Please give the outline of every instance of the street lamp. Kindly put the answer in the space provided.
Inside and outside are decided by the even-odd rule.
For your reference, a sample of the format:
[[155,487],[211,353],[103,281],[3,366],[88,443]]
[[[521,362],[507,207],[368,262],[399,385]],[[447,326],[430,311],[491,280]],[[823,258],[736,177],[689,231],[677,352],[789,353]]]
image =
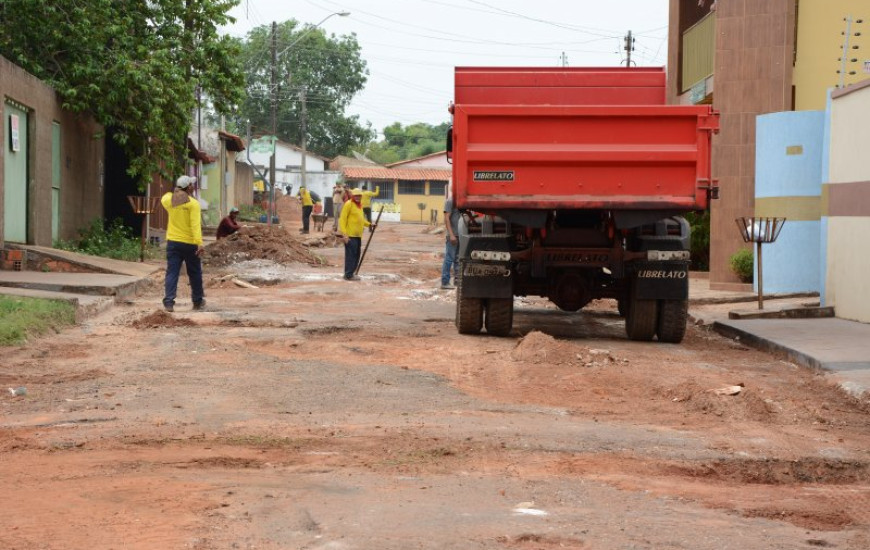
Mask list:
[[[305,90],[304,87],[300,90],[300,98],[302,105],[301,136],[301,150],[300,175],[301,185],[307,187],[306,176],[307,136],[307,115]],[[328,15],[315,25],[311,26],[299,36],[286,48],[280,53],[282,55],[297,45],[300,41],[330,18],[334,16],[346,17],[351,14],[347,10],[340,12],[335,12]],[[288,85],[290,82],[290,74],[288,74]]]
[[[308,28],[287,47],[279,53],[277,52],[275,36],[276,34],[276,24],[273,20],[272,27],[272,45],[271,50],[272,54],[271,101],[271,109],[272,135],[277,137],[277,90],[276,73],[277,57],[283,55],[297,44],[312,31],[317,28],[330,18],[337,15],[343,17],[349,16],[351,12],[343,11],[329,14],[316,24]],[[270,187],[269,216],[269,224],[271,224],[274,211],[274,188],[276,179],[275,174],[275,149],[273,148],[270,160],[270,169],[269,173],[272,180]],[[305,132],[303,129],[303,147],[301,163],[302,179],[303,185],[305,181]],[[288,73],[288,84],[290,77]]]
[[304,32],[286,48],[279,53],[280,56],[284,54],[291,49],[313,30],[323,24],[327,20],[332,17],[335,16],[345,17],[350,15],[350,12],[344,11],[342,12],[335,12],[328,15],[323,19],[315,25],[311,26]]

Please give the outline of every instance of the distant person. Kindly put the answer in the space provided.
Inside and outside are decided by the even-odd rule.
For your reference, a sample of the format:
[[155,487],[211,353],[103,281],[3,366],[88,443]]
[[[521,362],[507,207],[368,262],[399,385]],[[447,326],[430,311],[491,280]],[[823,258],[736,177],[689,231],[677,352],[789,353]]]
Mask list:
[[175,190],[162,195],[161,203],[168,213],[167,242],[166,251],[167,263],[163,304],[166,311],[173,313],[181,264],[185,264],[191,288],[191,294],[194,310],[204,309],[205,301],[202,274],[201,256],[204,251],[201,227],[201,209],[199,201],[192,194],[197,178],[188,176],[182,176],[177,179]]
[[228,236],[237,232],[241,228],[241,224],[237,220],[239,213],[239,209],[235,207],[232,207],[229,212],[228,216],[224,217],[219,224],[216,233],[216,239],[220,240]]
[[302,206],[302,227],[299,231],[304,234],[309,233],[309,224],[310,218],[313,208],[313,201],[310,193],[306,186],[300,186],[297,196],[301,202]]
[[371,212],[372,198],[379,195],[379,186],[375,186],[375,191],[368,191],[367,184],[363,184],[362,189],[362,195],[361,204],[365,218],[369,222],[371,222]]
[[333,231],[337,231],[338,227],[338,219],[339,219],[344,200],[344,187],[340,184],[336,183],[332,191],[333,209],[334,218],[333,225]]
[[351,199],[344,204],[339,222],[339,230],[345,247],[344,280],[358,281],[359,277],[354,274],[360,258],[362,235],[366,226],[374,227],[365,218],[361,208],[362,190],[354,189],[351,193]]
[[[459,210],[455,208],[453,199],[448,193],[444,205],[444,220],[446,232],[446,239],[444,257],[442,265],[441,284],[441,288],[447,290],[456,288],[455,285],[459,267],[458,264],[458,226],[460,215]],[[451,271],[453,278],[453,284],[451,284]]]

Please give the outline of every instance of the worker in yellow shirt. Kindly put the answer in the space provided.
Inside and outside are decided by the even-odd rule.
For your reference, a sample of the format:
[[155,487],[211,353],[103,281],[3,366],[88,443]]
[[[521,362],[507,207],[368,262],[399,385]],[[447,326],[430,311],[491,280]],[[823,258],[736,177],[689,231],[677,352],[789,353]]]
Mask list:
[[302,229],[299,231],[304,234],[309,233],[309,222],[313,207],[313,200],[309,191],[306,186],[301,186],[296,196],[300,199],[302,206]]
[[339,229],[345,248],[344,279],[355,281],[360,279],[355,274],[356,268],[359,262],[361,250],[361,239],[365,226],[374,227],[364,216],[361,206],[363,192],[359,189],[353,189],[351,193],[351,199],[344,204],[341,211],[339,222]]
[[362,194],[361,205],[365,218],[369,222],[371,222],[371,212],[372,198],[379,195],[379,186],[375,186],[375,191],[368,191],[367,184],[363,184],[362,189]]
[[205,301],[202,274],[201,256],[204,250],[201,227],[201,208],[197,199],[192,195],[197,178],[188,176],[182,176],[177,179],[174,191],[168,192],[161,197],[161,203],[168,213],[167,242],[166,251],[167,263],[163,304],[166,311],[170,312],[174,311],[178,280],[182,263],[185,263],[191,289],[191,294],[194,310],[204,309]]

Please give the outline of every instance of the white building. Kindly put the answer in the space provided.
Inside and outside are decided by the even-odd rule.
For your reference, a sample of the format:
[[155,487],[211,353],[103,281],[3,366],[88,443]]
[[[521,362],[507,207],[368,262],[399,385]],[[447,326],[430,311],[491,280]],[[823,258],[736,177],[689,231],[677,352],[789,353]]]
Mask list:
[[[324,201],[331,196],[333,187],[341,175],[341,171],[331,171],[327,169],[329,160],[310,151],[304,152],[305,164],[303,173],[303,153],[301,148],[279,140],[276,145],[275,157],[276,177],[276,191],[280,190],[286,193],[288,188],[290,194],[296,194],[304,181],[309,190],[319,195]],[[265,175],[269,180],[268,170],[270,165],[270,154],[252,151],[249,155],[249,162],[254,168],[255,180]]]

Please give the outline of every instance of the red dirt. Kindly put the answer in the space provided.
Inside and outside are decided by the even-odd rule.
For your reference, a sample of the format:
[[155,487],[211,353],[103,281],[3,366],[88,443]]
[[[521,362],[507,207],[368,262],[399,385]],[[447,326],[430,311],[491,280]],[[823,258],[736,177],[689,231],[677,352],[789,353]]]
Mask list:
[[[360,282],[341,281],[342,248],[321,247],[326,266],[305,264],[291,199],[283,199],[281,243],[291,252],[285,281],[255,289],[226,284],[208,287],[208,311],[192,313],[182,297],[174,314],[161,312],[159,284],[135,300],[63,333],[4,351],[0,381],[5,386],[27,385],[27,397],[0,397],[0,470],[5,484],[0,506],[0,548],[32,549],[413,548],[549,549],[562,548],[832,548],[861,550],[870,547],[870,408],[815,373],[691,326],[682,345],[629,342],[613,302],[600,300],[578,314],[562,313],[541,299],[517,300],[514,331],[508,338],[458,336],[453,325],[453,292],[438,290],[443,235],[428,235],[421,226],[382,224],[374,236]],[[205,277],[216,280],[228,273],[253,281],[259,268],[216,267],[233,252],[214,247]],[[717,395],[712,389],[744,384],[737,395]],[[255,245],[260,252],[275,244],[269,238]]]

